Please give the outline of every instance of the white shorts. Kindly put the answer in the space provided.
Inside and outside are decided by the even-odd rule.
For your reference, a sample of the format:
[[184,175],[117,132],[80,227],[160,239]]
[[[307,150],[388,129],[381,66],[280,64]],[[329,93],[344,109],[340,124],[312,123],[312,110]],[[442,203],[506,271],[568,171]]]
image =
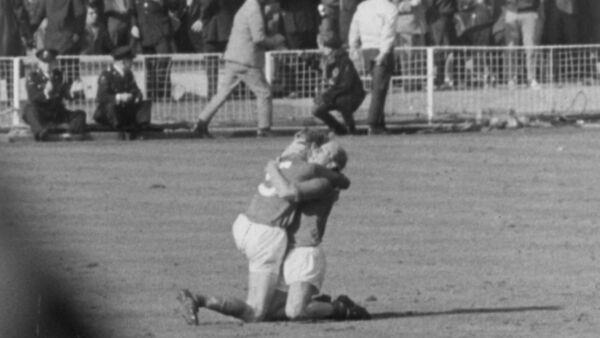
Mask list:
[[279,275],[280,269],[287,246],[287,236],[285,231],[280,228],[251,222],[244,214],[240,214],[233,223],[232,230],[235,243],[237,247],[247,258],[249,262],[249,270],[253,272],[265,272]]
[[288,252],[284,262],[283,271],[284,278],[287,285],[298,282],[308,282],[320,290],[323,283],[326,269],[326,260],[324,252],[320,246],[315,247],[297,247]]

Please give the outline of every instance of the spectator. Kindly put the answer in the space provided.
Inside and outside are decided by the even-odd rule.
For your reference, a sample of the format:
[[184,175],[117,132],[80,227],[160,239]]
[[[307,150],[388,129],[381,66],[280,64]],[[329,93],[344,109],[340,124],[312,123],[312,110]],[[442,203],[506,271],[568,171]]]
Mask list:
[[359,3],[364,0],[339,0],[339,31],[342,38],[343,45],[346,46],[348,45],[348,39],[350,28],[351,22],[353,18],[354,14]]
[[358,5],[356,12],[352,20],[348,39],[351,55],[362,57],[364,68],[370,72],[372,76],[371,100],[369,108],[367,121],[369,125],[368,134],[387,134],[384,112],[385,101],[393,68],[393,47],[395,39],[395,30],[398,13],[396,6],[389,0],[367,0]]
[[[393,0],[397,7],[399,15],[397,20],[396,29],[396,46],[408,48],[403,48],[398,52],[400,71],[403,76],[414,76],[418,75],[419,67],[422,67],[417,60],[414,60],[415,52],[409,48],[413,47],[425,46],[425,34],[426,30],[425,17],[425,8],[420,0]],[[402,83],[405,90],[410,91],[421,88],[421,85],[413,80],[403,79]]]
[[[530,88],[539,89],[539,84],[536,79],[536,52],[532,47],[540,44],[542,28],[544,24],[544,6],[545,0],[506,0],[505,29],[505,35],[507,46],[514,46],[522,44],[525,48],[526,78]],[[505,66],[509,86],[513,86],[518,83],[517,60],[517,51],[508,51]]]
[[[457,44],[464,46],[489,46],[492,42],[492,28],[494,24],[493,8],[484,2],[486,0],[458,0],[458,10],[454,18],[455,29],[457,36]],[[450,54],[446,62],[448,66],[446,75],[452,86],[454,79],[454,68],[458,66],[454,62],[454,56],[458,54],[460,67],[464,70],[460,72],[461,81],[462,79],[466,85],[484,86],[493,81],[492,78],[489,65],[486,60],[490,51],[469,49],[471,50],[454,52]]]
[[86,130],[86,116],[85,112],[79,110],[75,111],[68,110],[65,106],[63,100],[70,97],[68,90],[63,81],[62,72],[56,68],[56,58],[57,52],[53,50],[43,49],[36,53],[38,60],[38,67],[30,72],[27,77],[26,86],[29,101],[24,107],[23,119],[30,127],[36,141],[47,141],[49,134],[58,130],[66,129],[66,133],[61,134],[61,138],[66,139],[72,138],[72,134],[83,134]]
[[[352,134],[356,134],[355,121],[353,115],[355,111],[359,108],[364,99],[366,94],[364,90],[362,82],[354,65],[350,59],[346,50],[342,48],[341,40],[335,35],[320,36],[324,60],[324,71],[328,86],[325,91],[316,97],[314,106],[312,110],[312,114],[323,121],[332,131],[339,135]],[[345,126],[339,123],[330,113],[331,110],[336,110],[340,112],[345,123]]]
[[[37,30],[30,30],[33,35],[33,49],[44,49],[44,34],[47,21],[45,18],[40,25]],[[36,12],[38,7],[40,6],[41,0],[26,0],[25,4],[30,20],[34,16]]]
[[[25,55],[26,51],[26,46],[31,46],[33,43],[33,39],[29,25],[29,18],[28,13],[21,0],[7,0],[0,2],[0,56],[18,56]],[[12,60],[4,60],[0,62],[0,92],[4,91],[10,101],[13,96],[13,88],[12,83],[13,81]]]
[[[453,18],[457,8],[456,0],[431,0],[429,6],[426,10],[426,19],[430,35],[429,38],[429,45],[438,46],[447,46],[456,44],[456,34],[453,22]],[[446,55],[442,53],[437,53],[435,62],[436,70],[436,83],[441,86],[452,87],[453,85],[450,68],[452,64],[452,57],[451,52]]]
[[111,127],[122,133],[123,139],[128,132],[129,134],[129,139],[135,139],[139,131],[150,122],[150,101],[143,101],[142,93],[136,83],[131,68],[133,60],[135,57],[130,46],[124,46],[115,49],[112,53],[114,61],[113,65],[108,69],[103,71],[98,80],[98,85],[97,98],[98,106],[93,118],[97,123]]
[[[209,53],[223,53],[226,49],[232,28],[235,15],[242,5],[244,0],[203,0],[202,18],[203,26],[204,52]],[[206,64],[209,81],[208,86],[208,97],[211,98],[216,94],[218,85],[218,73],[220,61],[220,57],[215,55],[206,56]]]
[[554,45],[563,44],[576,44],[580,42],[579,27],[578,28],[579,18],[578,2],[575,0],[545,0],[548,1],[546,7],[546,20],[544,23],[544,28],[546,35],[546,43]]
[[[552,45],[568,45],[577,44],[581,42],[579,34],[579,15],[578,2],[575,0],[547,0],[543,36],[544,43]],[[577,80],[584,74],[579,73],[583,68],[581,55],[585,55],[582,50],[569,48],[564,50],[553,49],[552,52],[554,62],[552,64],[554,79],[559,81],[568,79]]]
[[40,0],[39,6],[36,8],[36,12],[32,18],[32,25],[34,29],[37,29],[43,20],[47,18],[47,23],[44,46],[51,46],[61,55],[77,55],[81,52],[82,42],[82,38],[85,28],[85,21],[87,13],[86,0]]
[[283,27],[286,39],[287,47],[294,50],[299,49],[313,49],[317,47],[316,40],[319,22],[318,5],[320,0],[295,0],[293,1],[282,1],[280,4],[282,15]]
[[234,18],[237,12],[243,4],[244,0],[204,0],[205,3],[202,15],[204,26],[204,30],[205,51],[209,53],[221,53],[225,51],[229,40],[233,24]]
[[208,128],[210,121],[238,84],[243,81],[252,91],[256,97],[258,112],[258,127],[257,136],[269,136],[272,120],[272,96],[270,87],[265,78],[263,71],[265,60],[265,49],[270,48],[276,48],[284,43],[285,39],[281,34],[269,37],[265,34],[266,30],[264,19],[264,7],[272,0],[246,0],[235,16],[233,25],[224,58],[226,62],[224,79],[218,92],[200,114],[195,130],[201,137],[209,137]]
[[342,43],[347,37],[344,39],[340,36],[339,25],[339,6],[336,0],[322,0],[319,6],[319,13],[321,17],[321,22],[319,26],[319,33],[317,37],[317,44],[319,48],[322,48],[322,39],[335,41],[336,40]]
[[[133,38],[138,39],[141,45],[141,49],[144,54],[169,54],[175,52],[174,45],[174,33],[175,29],[172,25],[171,19],[169,11],[178,11],[182,5],[181,0],[166,0],[162,1],[148,0],[132,0],[134,1],[130,8],[132,20],[131,34]],[[170,63],[170,58],[166,57],[153,57],[146,59],[146,82],[148,86],[148,96],[150,99],[171,98]]]
[[82,54],[93,55],[105,55],[109,54],[113,48],[108,31],[104,23],[100,20],[99,13],[99,9],[90,5],[87,10],[86,25],[83,40],[83,49]]
[[204,48],[203,43],[203,23],[201,19],[203,14],[202,1],[200,0],[186,0],[186,5],[182,8],[178,14],[178,16],[181,22],[179,29],[175,33],[175,44],[179,53],[198,53],[203,52]]
[[582,34],[580,35],[585,38],[580,39],[586,43],[596,44],[600,43],[600,1],[596,0],[579,0],[579,7],[581,15],[581,22],[579,28]]
[[104,0],[104,14],[106,18],[107,29],[113,46],[121,46],[130,45],[131,41],[130,31],[131,29],[131,21],[129,13],[131,8],[131,4],[130,0]]
[[[85,27],[85,22],[87,13],[86,0],[41,0],[32,19],[32,27],[35,31],[46,18],[47,23],[44,35],[44,47],[55,49],[59,55],[79,55],[82,50],[82,44]],[[79,79],[79,62],[78,58],[62,58],[59,62],[60,68],[64,70],[65,81],[70,84]]]
[[25,55],[25,47],[32,44],[32,36],[29,24],[29,16],[22,0],[7,0],[0,2],[0,30],[1,34],[0,39],[0,56],[16,56]]

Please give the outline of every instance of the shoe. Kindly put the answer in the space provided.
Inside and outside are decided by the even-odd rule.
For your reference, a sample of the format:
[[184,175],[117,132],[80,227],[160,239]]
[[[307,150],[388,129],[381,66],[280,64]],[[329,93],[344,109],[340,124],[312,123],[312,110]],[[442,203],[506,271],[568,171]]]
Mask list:
[[261,138],[272,137],[273,135],[272,131],[270,129],[266,128],[261,128],[257,130],[257,135],[256,133],[257,138]]
[[215,138],[209,133],[208,129],[208,125],[205,121],[201,120],[199,120],[196,125],[192,131],[194,133],[200,138],[206,138],[210,139]]
[[369,127],[367,131],[367,134],[371,136],[374,135],[388,135],[389,133],[389,131],[384,127]]
[[345,295],[341,295],[334,301],[343,304],[346,309],[346,313],[345,320],[367,320],[371,319],[371,316],[365,308],[358,305],[347,296]]
[[180,304],[179,312],[183,317],[188,325],[197,325],[199,324],[197,315],[199,307],[198,303],[194,297],[188,289],[183,289],[179,291],[177,298]]

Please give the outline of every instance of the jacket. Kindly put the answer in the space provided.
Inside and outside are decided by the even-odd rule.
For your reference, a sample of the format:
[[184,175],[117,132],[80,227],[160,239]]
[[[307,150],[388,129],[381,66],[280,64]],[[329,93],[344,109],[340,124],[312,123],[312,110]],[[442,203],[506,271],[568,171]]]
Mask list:
[[32,40],[32,34],[29,28],[29,18],[28,13],[24,5],[22,0],[5,0],[0,2],[0,31],[2,34],[0,37],[0,56],[17,56],[25,54],[25,50],[21,39],[23,38],[29,42]]
[[263,68],[265,63],[265,56],[267,36],[263,10],[257,0],[246,0],[245,2],[235,15],[228,44],[224,56],[225,60],[241,64],[250,67]]
[[325,76],[329,83],[329,87],[324,91],[317,100],[324,104],[330,107],[335,107],[342,111],[354,111],[362,102],[366,94],[362,81],[353,63],[345,50],[340,48],[335,50],[329,55],[324,58]]
[[44,46],[55,49],[61,54],[74,55],[80,53],[85,26],[85,19],[87,14],[86,3],[84,0],[46,0],[40,2],[32,19],[32,25],[35,31],[46,17],[47,21],[44,42]]
[[295,0],[291,1],[281,1],[281,9],[283,25],[286,34],[292,34],[310,32],[316,32],[319,24],[319,17],[318,10],[319,0]]
[[398,15],[398,11],[397,7],[387,0],[368,0],[359,4],[352,20],[350,27],[348,42],[351,49],[356,50],[360,48],[365,49],[378,49],[380,54],[386,54],[392,51],[395,40],[395,34],[396,22]]
[[201,19],[203,23],[203,36],[205,42],[225,42],[229,40],[234,18],[237,12],[243,4],[244,0],[201,0]]
[[182,3],[176,0],[129,0],[131,1],[128,7],[130,12],[132,22],[132,26],[137,26],[140,32],[141,45],[145,47],[154,46],[163,39],[172,40],[174,32],[169,14],[169,10],[176,11],[180,8]]

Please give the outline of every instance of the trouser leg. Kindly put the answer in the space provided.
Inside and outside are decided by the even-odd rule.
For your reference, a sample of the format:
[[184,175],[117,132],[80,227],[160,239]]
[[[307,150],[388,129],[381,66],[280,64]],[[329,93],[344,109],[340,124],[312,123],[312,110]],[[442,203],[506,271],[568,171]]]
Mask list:
[[273,107],[272,100],[272,95],[270,86],[267,82],[262,70],[257,68],[249,68],[242,76],[242,81],[246,84],[256,97],[258,125],[258,129],[270,129],[272,122]]
[[41,117],[39,112],[34,106],[30,105],[26,105],[24,108],[23,117],[24,122],[28,124],[33,134],[37,135],[47,127],[45,122]]
[[225,74],[216,95],[212,97],[212,98],[199,115],[199,120],[204,122],[208,124],[233,91],[241,81],[238,74],[237,70],[234,65],[227,63],[225,69]]
[[86,132],[86,112],[79,110],[73,111],[67,110],[64,112],[66,115],[66,121],[69,125],[68,132],[75,134],[81,134]]
[[368,113],[368,124],[373,128],[385,128],[385,119],[384,112],[385,102],[389,85],[389,81],[391,76],[392,54],[388,54],[380,65],[374,65],[372,72],[372,79],[371,100]]
[[346,128],[340,123],[337,120],[330,112],[330,108],[325,105],[318,105],[313,108],[312,115],[320,119],[332,130],[337,134],[343,134],[347,133]]

